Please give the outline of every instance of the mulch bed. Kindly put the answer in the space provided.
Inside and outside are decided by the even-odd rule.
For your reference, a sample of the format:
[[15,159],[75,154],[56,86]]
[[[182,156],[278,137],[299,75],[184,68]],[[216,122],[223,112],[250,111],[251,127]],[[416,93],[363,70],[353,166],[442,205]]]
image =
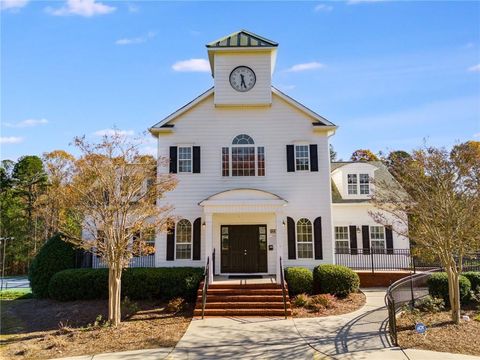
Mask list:
[[[399,345],[403,348],[413,348],[436,351],[454,353],[474,355],[480,356],[480,343],[479,339],[480,333],[480,322],[473,319],[479,312],[472,310],[462,311],[462,315],[468,315],[471,321],[461,321],[459,325],[452,324],[450,312],[446,311],[435,313],[422,313],[416,316],[410,313],[403,313],[397,318],[398,341]],[[419,334],[414,330],[416,322],[423,322],[427,327],[426,335]]]
[[182,311],[175,313],[168,312],[165,308],[166,304],[157,302],[138,302],[139,311],[131,317],[125,320],[116,328],[98,325],[94,326],[95,319],[100,315],[105,319],[107,312],[107,301],[79,301],[62,303],[50,300],[27,299],[29,300],[1,301],[2,318],[0,347],[0,358],[5,359],[16,359],[21,360],[46,359],[70,356],[161,347],[174,347],[185,332],[191,320],[193,312],[193,306],[187,305]]
[[342,299],[337,298],[333,303],[333,307],[329,308],[324,308],[319,311],[314,311],[314,310],[302,307],[296,307],[292,304],[293,313],[293,317],[301,318],[308,317],[322,317],[335,315],[339,315],[349,313],[357,310],[361,308],[365,305],[366,299],[365,295],[361,292],[353,293],[346,297]]

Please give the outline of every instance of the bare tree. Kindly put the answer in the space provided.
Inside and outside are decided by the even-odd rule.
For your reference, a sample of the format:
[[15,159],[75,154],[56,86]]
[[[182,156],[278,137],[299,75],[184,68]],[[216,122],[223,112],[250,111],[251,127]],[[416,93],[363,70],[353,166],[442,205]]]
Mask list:
[[382,224],[392,226],[394,231],[410,238],[416,252],[420,256],[439,259],[448,276],[449,294],[453,322],[460,323],[460,302],[459,277],[462,271],[462,263],[464,256],[480,248],[480,223],[478,219],[480,208],[478,167],[467,166],[480,160],[478,152],[469,153],[460,149],[451,153],[443,149],[428,147],[413,151],[411,161],[399,163],[393,174],[398,182],[374,181],[375,191],[372,199],[378,210],[370,213],[374,220]]
[[[141,155],[139,151],[140,142],[128,139],[117,132],[103,137],[99,143],[88,143],[84,137],[74,138],[74,144],[80,151],[81,157],[73,162],[71,181],[61,189],[61,197],[68,202],[67,216],[59,216],[59,228],[69,241],[85,249],[96,252],[109,267],[109,320],[113,326],[117,326],[121,320],[120,306],[121,296],[121,282],[122,270],[127,267],[132,256],[145,254],[147,247],[143,246],[149,238],[150,234],[166,230],[170,223],[171,206],[167,205],[158,206],[155,201],[176,186],[176,179],[171,175],[156,175],[157,163],[152,156]],[[79,236],[76,224],[82,223],[82,232]],[[167,159],[160,159],[159,162],[163,162]]]

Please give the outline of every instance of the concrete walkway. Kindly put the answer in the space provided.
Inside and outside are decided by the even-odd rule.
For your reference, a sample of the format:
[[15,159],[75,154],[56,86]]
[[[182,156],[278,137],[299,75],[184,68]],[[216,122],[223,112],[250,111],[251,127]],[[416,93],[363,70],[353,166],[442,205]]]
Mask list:
[[331,317],[294,319],[242,318],[209,318],[202,320],[193,320],[182,338],[174,349],[154,349],[71,358],[70,360],[157,359],[278,359],[319,359],[420,360],[462,360],[479,359],[478,357],[418,350],[402,350],[391,345],[386,329],[387,311],[384,304],[385,289],[366,289],[365,292],[367,299],[366,305],[361,309],[353,313]]

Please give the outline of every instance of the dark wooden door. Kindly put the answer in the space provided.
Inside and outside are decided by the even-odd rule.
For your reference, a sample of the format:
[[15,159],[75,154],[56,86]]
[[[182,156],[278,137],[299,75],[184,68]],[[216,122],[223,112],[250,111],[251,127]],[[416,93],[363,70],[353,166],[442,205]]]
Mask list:
[[222,225],[221,230],[221,272],[226,273],[246,273],[267,272],[267,250],[266,225]]

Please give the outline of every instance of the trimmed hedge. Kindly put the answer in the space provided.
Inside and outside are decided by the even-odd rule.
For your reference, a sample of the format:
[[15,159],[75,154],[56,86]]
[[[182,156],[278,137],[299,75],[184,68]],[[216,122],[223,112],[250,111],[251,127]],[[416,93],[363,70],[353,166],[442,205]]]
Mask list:
[[480,287],[480,272],[476,271],[468,271],[470,272],[465,272],[461,274],[464,276],[470,281],[471,285],[471,289],[472,291],[476,291],[477,287]]
[[[179,268],[129,268],[124,270],[121,283],[122,289],[122,298],[126,296],[132,300],[153,299],[158,299],[169,300],[176,297],[182,297],[188,300],[193,300],[196,296],[196,294],[199,284],[203,277],[203,268],[177,267]],[[61,301],[66,301],[108,298],[108,269],[68,269],[60,272],[54,275],[50,281],[49,286],[49,294],[51,298]]]
[[[443,271],[442,273],[436,273],[431,275],[427,282],[429,293],[432,297],[438,297],[444,300],[446,305],[450,306],[449,298],[448,275]],[[470,298],[470,292],[471,286],[470,282],[466,276],[460,275],[459,279],[460,291],[460,298],[462,303],[468,302]]]
[[33,260],[30,266],[28,275],[33,294],[37,297],[41,298],[45,298],[49,296],[48,287],[52,276],[58,272],[67,269],[75,268],[75,251],[72,245],[62,240],[61,234],[56,234],[45,242]]
[[326,265],[320,265],[314,268],[313,273],[313,289],[314,293],[329,293],[341,297],[347,297],[350,293],[358,291],[360,283],[359,275],[347,267],[339,265],[324,264]]
[[285,269],[285,278],[287,282],[290,296],[292,296],[303,293],[311,294],[313,289],[313,276],[312,271],[306,268],[300,267],[290,267]]

